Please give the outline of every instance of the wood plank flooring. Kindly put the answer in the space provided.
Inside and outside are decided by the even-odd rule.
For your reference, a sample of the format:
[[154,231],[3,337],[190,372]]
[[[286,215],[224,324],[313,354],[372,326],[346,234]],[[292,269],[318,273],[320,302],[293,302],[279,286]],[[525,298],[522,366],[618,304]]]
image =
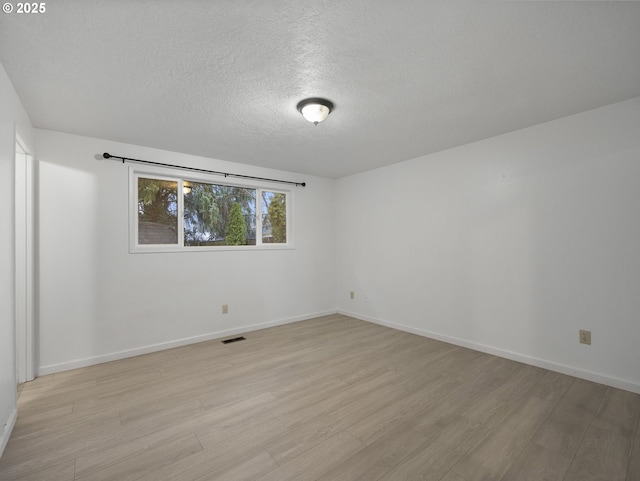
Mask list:
[[19,419],[0,463],[0,480],[59,481],[195,481],[199,480],[250,481],[405,481],[418,480],[469,481],[489,480],[640,481],[640,395],[627,392],[338,315],[334,315],[244,334],[248,340],[226,345],[217,340],[38,378],[23,386],[18,399]]

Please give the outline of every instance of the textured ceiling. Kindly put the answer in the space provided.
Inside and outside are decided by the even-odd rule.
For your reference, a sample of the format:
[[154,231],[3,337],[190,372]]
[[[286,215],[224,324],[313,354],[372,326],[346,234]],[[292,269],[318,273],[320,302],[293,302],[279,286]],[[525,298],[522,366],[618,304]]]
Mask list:
[[[46,14],[1,14],[0,19],[0,59],[36,127],[85,135],[209,157],[335,178],[426,154],[627,99],[640,95],[640,2],[429,2],[422,0],[299,0],[255,1],[237,0],[125,1],[57,0],[46,2]],[[327,121],[316,126],[305,121],[295,108],[299,100],[312,96],[324,96],[337,106]]]

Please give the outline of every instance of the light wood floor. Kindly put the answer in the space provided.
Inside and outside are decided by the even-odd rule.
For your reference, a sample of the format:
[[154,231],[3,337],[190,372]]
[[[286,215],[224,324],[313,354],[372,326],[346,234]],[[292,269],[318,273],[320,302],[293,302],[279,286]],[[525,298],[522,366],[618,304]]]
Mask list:
[[428,480],[459,481],[491,480],[640,481],[640,396],[635,394],[337,315],[245,334],[248,340],[226,345],[213,341],[39,378],[23,387],[19,400],[19,419],[0,464],[0,480],[156,481],[169,480],[351,481]]

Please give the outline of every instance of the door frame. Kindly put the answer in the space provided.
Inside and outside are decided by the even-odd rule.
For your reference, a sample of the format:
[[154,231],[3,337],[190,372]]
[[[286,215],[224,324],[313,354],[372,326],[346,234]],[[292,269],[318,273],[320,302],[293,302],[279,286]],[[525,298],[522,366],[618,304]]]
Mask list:
[[15,260],[15,311],[16,333],[16,374],[18,384],[33,380],[35,376],[34,361],[34,235],[34,166],[33,158],[27,145],[16,131],[15,138],[15,181],[14,186],[15,218],[15,242],[14,246]]

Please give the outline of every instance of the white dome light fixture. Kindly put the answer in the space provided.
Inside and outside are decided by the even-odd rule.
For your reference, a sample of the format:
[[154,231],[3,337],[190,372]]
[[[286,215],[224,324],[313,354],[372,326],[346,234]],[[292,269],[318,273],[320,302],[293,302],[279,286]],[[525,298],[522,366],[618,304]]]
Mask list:
[[321,98],[309,98],[298,102],[297,107],[298,111],[302,114],[304,118],[315,125],[325,120],[334,107],[333,103],[328,100]]

